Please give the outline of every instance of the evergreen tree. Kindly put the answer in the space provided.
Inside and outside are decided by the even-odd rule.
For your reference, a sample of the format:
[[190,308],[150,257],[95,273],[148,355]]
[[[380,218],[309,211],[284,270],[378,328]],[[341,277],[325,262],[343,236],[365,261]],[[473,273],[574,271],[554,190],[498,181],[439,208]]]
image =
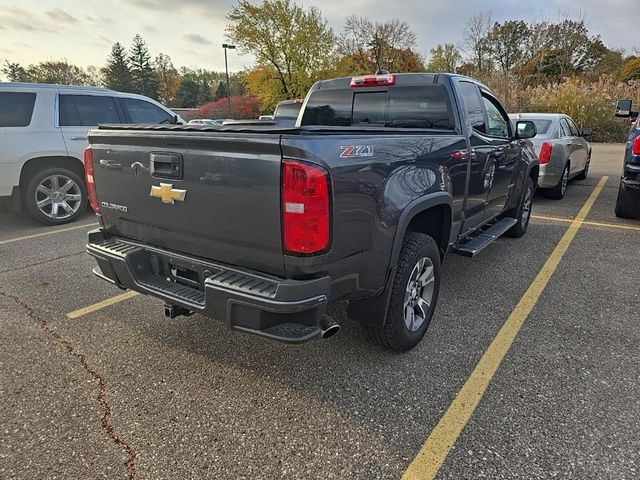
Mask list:
[[189,78],[185,78],[182,82],[177,92],[176,97],[176,102],[179,108],[192,108],[198,106],[198,97],[200,92],[200,88],[197,82]]
[[210,86],[207,82],[203,81],[200,85],[198,94],[197,105],[201,105],[205,103],[209,102],[213,100],[213,95],[212,95]]
[[117,41],[113,46],[105,67],[101,69],[104,83],[106,87],[117,91],[128,92],[132,92],[132,74],[128,63],[125,48]]
[[226,98],[227,96],[227,91],[226,86],[224,82],[220,81],[217,88],[215,95],[215,100],[218,100],[222,98]]
[[144,95],[154,99],[158,99],[158,84],[154,68],[153,68],[149,52],[145,42],[138,33],[134,38],[132,46],[130,50],[129,61],[131,71],[133,92]]

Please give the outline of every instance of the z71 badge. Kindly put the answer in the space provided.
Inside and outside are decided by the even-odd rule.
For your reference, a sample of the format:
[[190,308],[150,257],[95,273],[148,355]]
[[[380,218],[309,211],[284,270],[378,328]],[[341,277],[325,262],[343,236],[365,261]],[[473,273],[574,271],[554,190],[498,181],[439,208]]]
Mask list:
[[341,145],[340,148],[341,151],[340,156],[342,158],[350,158],[369,157],[373,157],[373,146],[369,145]]

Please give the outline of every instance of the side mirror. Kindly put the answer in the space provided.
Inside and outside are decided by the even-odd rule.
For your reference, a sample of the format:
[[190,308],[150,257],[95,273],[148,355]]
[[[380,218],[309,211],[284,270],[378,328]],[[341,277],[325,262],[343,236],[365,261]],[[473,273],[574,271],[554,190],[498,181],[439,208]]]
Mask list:
[[622,118],[627,118],[631,116],[632,110],[632,99],[619,99],[616,106],[615,116]]
[[591,129],[584,129],[580,131],[580,136],[583,137],[589,137],[593,135],[593,130]]
[[537,131],[536,126],[534,122],[529,120],[518,120],[516,124],[515,132],[516,134],[515,138],[520,140],[533,138],[537,135]]
[[632,120],[636,120],[638,117],[640,113],[640,112],[636,111],[631,111],[630,114],[629,118]]

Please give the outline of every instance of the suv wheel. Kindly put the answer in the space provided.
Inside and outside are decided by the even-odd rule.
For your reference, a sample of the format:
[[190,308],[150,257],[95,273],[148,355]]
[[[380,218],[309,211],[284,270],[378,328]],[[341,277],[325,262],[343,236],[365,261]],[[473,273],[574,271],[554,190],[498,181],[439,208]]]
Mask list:
[[373,342],[390,350],[397,351],[408,351],[417,345],[425,334],[434,312],[438,296],[441,274],[440,255],[436,243],[430,236],[413,232],[408,232],[405,237],[400,255],[384,325],[379,327],[364,326],[368,336]]
[[526,233],[531,216],[534,192],[533,181],[529,176],[524,184],[518,206],[512,213],[506,216],[517,219],[517,223],[506,232],[505,235],[516,238],[523,236]]
[[59,225],[75,221],[85,210],[87,202],[87,191],[83,180],[73,171],[60,167],[53,167],[43,169],[32,176],[27,183],[24,194],[24,203],[27,211],[36,221],[49,225]]

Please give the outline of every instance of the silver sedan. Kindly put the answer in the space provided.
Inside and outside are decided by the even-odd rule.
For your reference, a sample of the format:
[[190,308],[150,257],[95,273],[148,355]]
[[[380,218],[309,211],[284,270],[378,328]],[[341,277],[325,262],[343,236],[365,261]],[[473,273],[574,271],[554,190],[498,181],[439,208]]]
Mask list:
[[565,194],[568,182],[571,178],[585,179],[588,173],[591,156],[591,145],[584,139],[592,134],[592,130],[580,130],[570,116],[562,114],[534,113],[518,113],[509,115],[513,123],[519,120],[531,120],[536,124],[537,134],[531,141],[540,161],[540,168],[538,186],[550,198],[561,199]]

